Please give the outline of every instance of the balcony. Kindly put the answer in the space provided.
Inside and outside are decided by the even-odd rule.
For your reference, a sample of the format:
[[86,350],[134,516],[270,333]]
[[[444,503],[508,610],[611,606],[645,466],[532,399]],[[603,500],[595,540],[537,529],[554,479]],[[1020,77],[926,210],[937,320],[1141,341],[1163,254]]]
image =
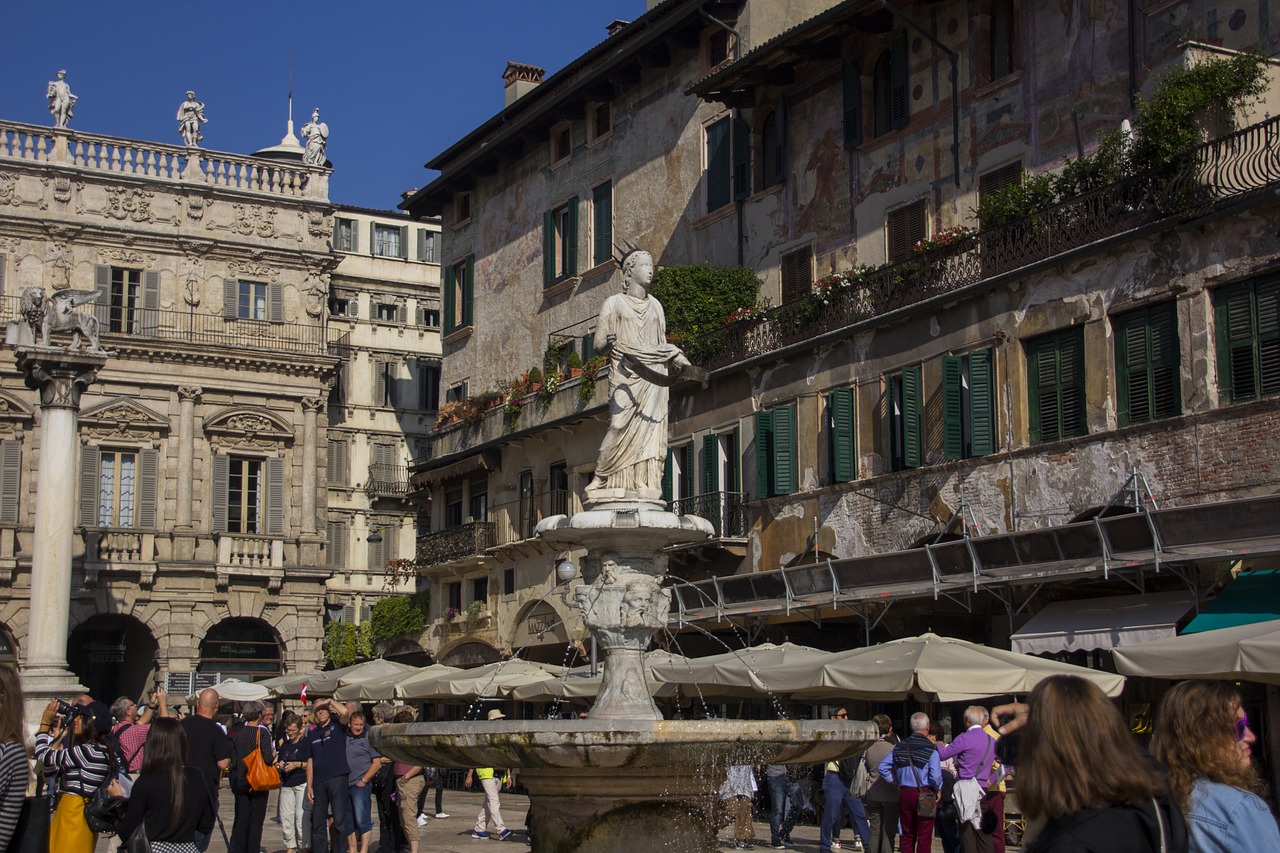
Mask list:
[[895,264],[874,270],[851,282],[768,311],[762,318],[740,321],[691,341],[685,349],[691,360],[711,371],[765,356],[786,348],[813,343],[816,339],[900,310],[910,310],[921,302],[978,284],[1155,223],[1185,221],[1267,191],[1280,181],[1280,120],[1279,116],[1206,143],[1181,162],[1172,164],[1158,174],[1136,175],[1037,212],[1034,217],[984,231],[940,249],[917,254]]
[[419,567],[426,568],[442,564],[452,563],[469,558],[482,556],[494,543],[494,525],[489,522],[471,522],[441,531],[419,536],[417,546],[416,561]]
[[370,497],[403,498],[408,492],[408,466],[403,464],[374,463],[370,467],[366,490]]
[[215,580],[218,587],[225,589],[234,577],[249,580],[266,580],[269,591],[278,592],[282,585],[284,573],[284,538],[242,534],[216,533],[217,549],[217,562],[215,568]]
[[716,539],[745,539],[749,528],[745,496],[739,492],[712,492],[672,501],[671,511],[678,515],[698,516],[712,523]]
[[85,530],[85,557],[84,561],[85,579],[87,586],[96,583],[101,572],[131,571],[139,574],[139,584],[149,587],[154,581],[156,570],[155,534],[151,532],[104,528]]

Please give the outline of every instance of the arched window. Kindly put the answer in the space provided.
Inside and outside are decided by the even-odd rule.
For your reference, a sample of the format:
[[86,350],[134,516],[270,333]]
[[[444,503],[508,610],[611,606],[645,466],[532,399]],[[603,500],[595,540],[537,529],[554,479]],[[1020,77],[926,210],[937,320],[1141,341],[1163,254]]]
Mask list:
[[878,138],[891,130],[891,52],[886,50],[878,58],[874,67],[873,82],[874,135]]
[[281,675],[281,649],[273,629],[261,620],[253,618],[229,618],[218,623],[209,630],[200,647],[199,672],[221,673],[222,678],[233,676],[249,682]]
[[784,132],[780,109],[768,114],[763,123],[761,133],[762,184],[765,189],[783,182],[785,171]]

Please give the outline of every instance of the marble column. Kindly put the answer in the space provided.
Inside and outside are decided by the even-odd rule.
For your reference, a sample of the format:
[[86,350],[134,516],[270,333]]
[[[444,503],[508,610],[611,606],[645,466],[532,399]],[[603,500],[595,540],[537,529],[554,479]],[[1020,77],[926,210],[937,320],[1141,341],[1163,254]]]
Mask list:
[[317,491],[317,419],[325,401],[319,397],[309,397],[302,400],[302,406],[304,422],[303,429],[302,514],[303,534],[314,534],[317,530],[316,497]]
[[107,356],[40,346],[26,346],[17,348],[17,364],[27,386],[40,392],[41,420],[31,578],[30,617],[22,681],[27,704],[28,723],[39,718],[39,713],[51,698],[68,699],[86,690],[68,669],[66,657],[72,574],[73,531],[76,521],[78,438],[78,417],[81,394],[95,379]]
[[203,388],[196,386],[184,385],[177,388],[180,405],[179,420],[178,455],[177,506],[176,524],[179,529],[192,529],[194,449],[194,408]]

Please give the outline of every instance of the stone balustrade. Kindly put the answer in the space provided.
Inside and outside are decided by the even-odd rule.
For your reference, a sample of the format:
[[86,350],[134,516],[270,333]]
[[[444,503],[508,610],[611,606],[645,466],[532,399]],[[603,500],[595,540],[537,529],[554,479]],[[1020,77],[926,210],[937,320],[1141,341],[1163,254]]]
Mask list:
[[218,587],[225,589],[234,578],[266,580],[270,591],[280,591],[284,576],[284,542],[283,538],[251,535],[219,533],[215,535],[217,542],[217,563],[215,569],[215,581]]
[[328,169],[234,154],[120,138],[13,122],[0,122],[0,159],[66,166],[85,171],[207,185],[240,191],[296,198],[328,200]]
[[85,530],[85,554],[84,565],[86,584],[93,585],[103,571],[127,571],[140,573],[140,583],[149,587],[154,579],[156,568],[155,533],[121,529],[92,529]]

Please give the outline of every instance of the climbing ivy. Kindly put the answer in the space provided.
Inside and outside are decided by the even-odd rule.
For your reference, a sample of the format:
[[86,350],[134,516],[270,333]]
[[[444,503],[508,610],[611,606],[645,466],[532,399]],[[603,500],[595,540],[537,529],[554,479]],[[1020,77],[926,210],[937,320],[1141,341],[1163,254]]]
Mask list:
[[371,625],[368,621],[359,625],[351,623],[334,621],[328,624],[325,633],[323,648],[326,660],[334,669],[351,665],[362,659],[368,659],[372,654],[372,634]]
[[421,633],[426,623],[429,601],[429,591],[425,591],[410,595],[395,596],[382,599],[372,607],[370,622],[373,641],[384,641],[407,635],[416,635]]

